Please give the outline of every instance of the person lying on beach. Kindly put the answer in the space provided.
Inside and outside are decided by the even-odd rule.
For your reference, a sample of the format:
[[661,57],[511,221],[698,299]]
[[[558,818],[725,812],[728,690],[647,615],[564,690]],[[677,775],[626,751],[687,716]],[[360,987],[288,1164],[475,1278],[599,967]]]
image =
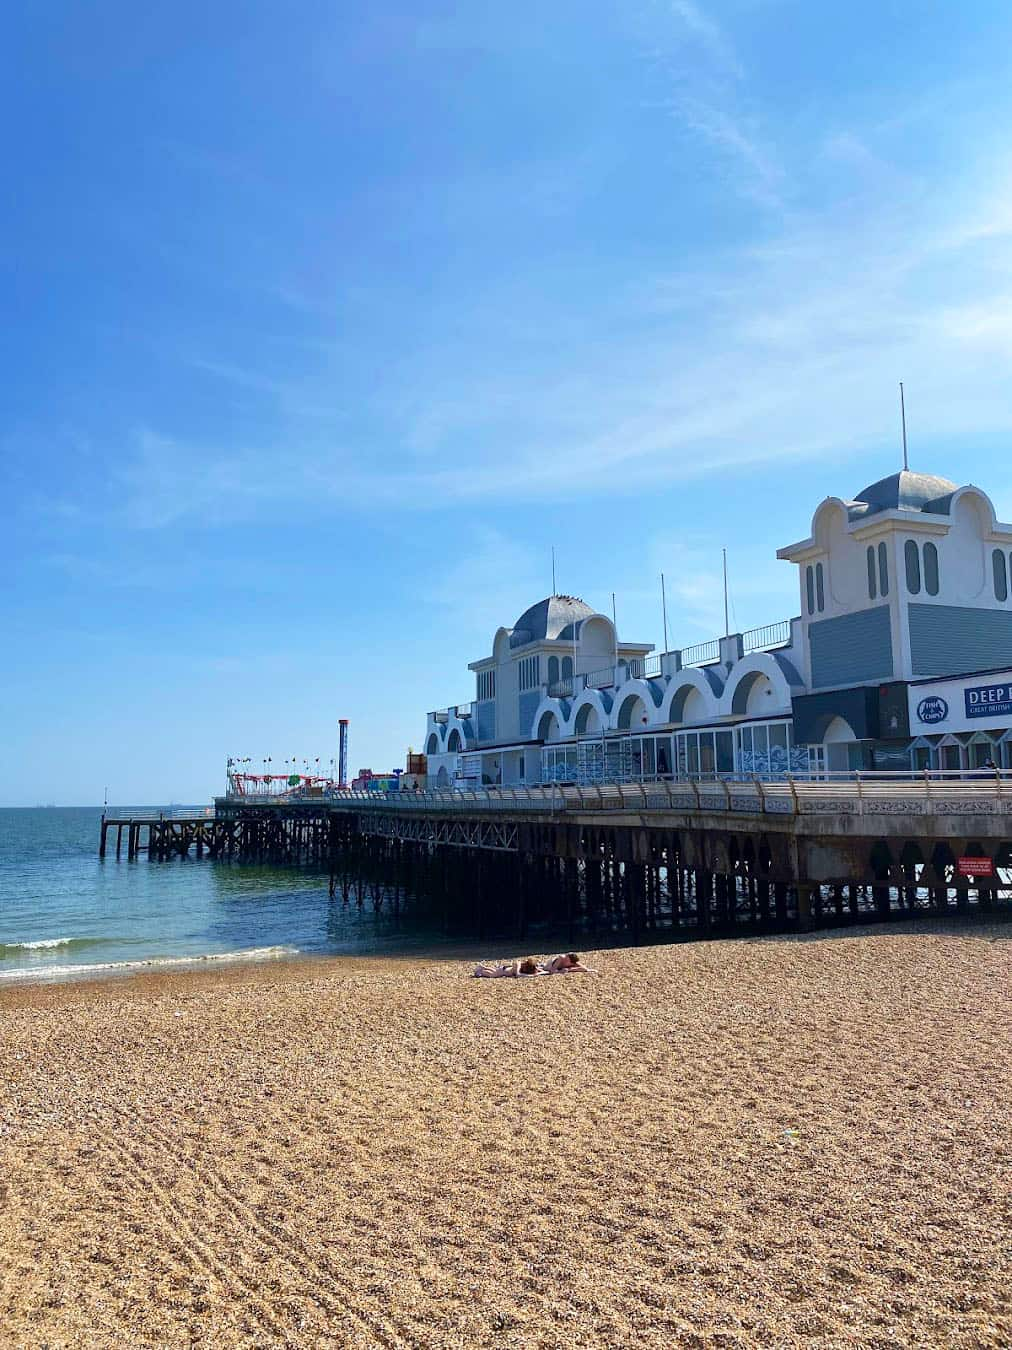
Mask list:
[[554,956],[547,964],[546,969],[548,974],[564,974],[581,973],[598,974],[597,971],[584,965],[576,952]]
[[494,978],[527,976],[547,974],[547,970],[532,957],[521,959],[515,959],[511,962],[502,964],[497,967],[493,967],[482,964],[477,965],[474,971],[474,976],[481,978]]

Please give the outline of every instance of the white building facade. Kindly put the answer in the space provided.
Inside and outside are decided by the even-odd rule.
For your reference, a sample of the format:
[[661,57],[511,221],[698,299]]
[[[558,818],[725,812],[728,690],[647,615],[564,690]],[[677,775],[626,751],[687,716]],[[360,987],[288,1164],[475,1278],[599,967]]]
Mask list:
[[978,488],[904,470],[866,488],[853,499],[828,497],[814,513],[810,537],[780,550],[777,556],[797,566],[801,613],[797,618],[657,655],[650,643],[621,641],[611,619],[570,596],[548,596],[495,635],[490,655],[470,664],[476,684],[473,702],[429,713],[425,744],[429,787],[644,780],[673,777],[770,776],[880,769],[903,770],[1012,767],[1012,526],[998,523],[991,500]]

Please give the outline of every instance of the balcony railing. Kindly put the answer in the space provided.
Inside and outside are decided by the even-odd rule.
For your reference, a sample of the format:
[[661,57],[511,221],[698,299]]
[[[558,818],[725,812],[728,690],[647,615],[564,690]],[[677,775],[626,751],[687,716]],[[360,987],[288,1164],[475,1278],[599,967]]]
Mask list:
[[587,673],[584,678],[586,687],[597,689],[604,689],[612,687],[615,683],[615,672],[614,667],[610,666]]
[[719,638],[681,650],[681,661],[683,666],[695,666],[713,663],[720,660],[720,645]]
[[461,720],[472,717],[473,713],[473,702],[461,705],[457,705],[455,710],[457,718]]
[[745,655],[755,651],[764,651],[783,646],[789,645],[791,638],[791,620],[788,619],[753,629],[742,634],[743,651]]
[[554,698],[573,698],[575,682],[572,676],[564,678],[550,683],[547,688],[548,696]]

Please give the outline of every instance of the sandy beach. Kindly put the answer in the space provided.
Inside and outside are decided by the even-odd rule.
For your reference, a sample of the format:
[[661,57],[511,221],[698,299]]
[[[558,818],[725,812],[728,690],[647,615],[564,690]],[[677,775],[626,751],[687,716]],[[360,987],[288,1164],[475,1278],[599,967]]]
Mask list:
[[0,1341],[9,1346],[325,1345],[342,1346],[1006,1346],[1012,1342],[1012,1018],[1012,927],[956,930],[895,928],[804,940],[719,942],[594,953],[601,976],[477,982],[463,960],[337,961],[11,990],[0,993]]

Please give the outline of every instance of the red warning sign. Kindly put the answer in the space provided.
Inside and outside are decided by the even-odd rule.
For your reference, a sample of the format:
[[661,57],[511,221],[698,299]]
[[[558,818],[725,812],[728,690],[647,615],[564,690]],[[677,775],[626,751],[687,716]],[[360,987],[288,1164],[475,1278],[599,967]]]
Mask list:
[[957,858],[957,870],[960,875],[966,877],[993,877],[995,873],[994,862],[991,858],[966,856]]

